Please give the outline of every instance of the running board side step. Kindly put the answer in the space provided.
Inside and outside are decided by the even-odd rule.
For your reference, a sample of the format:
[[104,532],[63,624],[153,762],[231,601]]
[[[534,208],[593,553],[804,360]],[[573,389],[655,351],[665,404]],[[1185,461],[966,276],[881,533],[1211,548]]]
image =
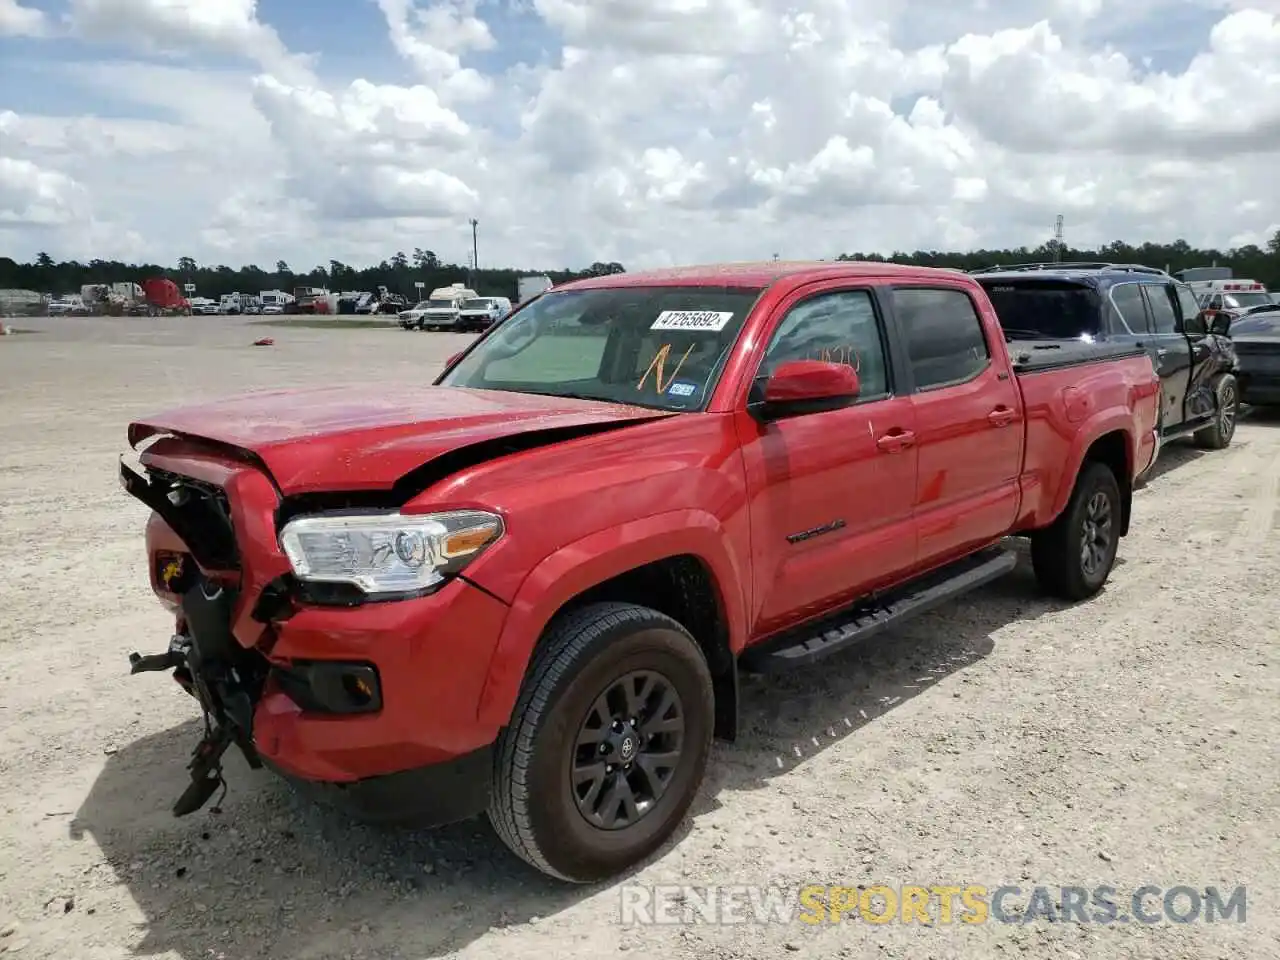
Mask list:
[[878,598],[861,601],[817,623],[806,624],[762,645],[742,652],[740,663],[749,672],[774,674],[807,665],[871,637],[1009,573],[1017,566],[1017,556],[1013,551],[996,547],[985,550],[927,574]]

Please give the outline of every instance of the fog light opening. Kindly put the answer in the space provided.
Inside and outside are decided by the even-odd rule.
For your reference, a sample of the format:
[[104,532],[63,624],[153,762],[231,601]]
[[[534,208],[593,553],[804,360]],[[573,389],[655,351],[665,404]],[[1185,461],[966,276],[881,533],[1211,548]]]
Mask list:
[[371,685],[363,678],[351,673],[343,673],[341,680],[342,687],[354,706],[361,707],[368,707],[374,699],[374,691]]

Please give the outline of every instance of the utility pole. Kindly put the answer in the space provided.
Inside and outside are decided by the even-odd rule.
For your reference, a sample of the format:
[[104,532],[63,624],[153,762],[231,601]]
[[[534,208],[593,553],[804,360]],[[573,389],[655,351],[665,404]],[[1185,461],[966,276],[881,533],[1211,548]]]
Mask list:
[[1060,213],[1055,222],[1053,263],[1061,262],[1062,258],[1064,218]]
[[473,274],[471,282],[469,285],[473,290],[475,283],[475,273],[478,272],[478,255],[477,234],[478,220],[472,217],[469,221],[472,231],[473,246],[472,255],[472,266]]

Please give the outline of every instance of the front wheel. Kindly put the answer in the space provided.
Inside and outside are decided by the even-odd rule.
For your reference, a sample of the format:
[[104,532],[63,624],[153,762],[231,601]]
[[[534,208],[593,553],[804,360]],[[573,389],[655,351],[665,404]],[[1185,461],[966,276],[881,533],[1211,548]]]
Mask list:
[[1233,437],[1239,410],[1239,394],[1237,381],[1234,375],[1227,373],[1220,376],[1215,385],[1216,414],[1212,424],[1194,434],[1194,441],[1197,446],[1206,449],[1223,449],[1229,445]]
[[1033,568],[1041,587],[1049,594],[1072,602],[1087,599],[1099,591],[1109,576],[1117,554],[1122,510],[1121,496],[1116,477],[1106,464],[1088,460],[1083,467],[1066,508],[1051,526],[1034,534],[1031,539]]
[[597,603],[580,609],[554,624],[540,643],[510,723],[498,740],[489,817],[500,838],[516,854],[542,872],[568,882],[589,883],[617,875],[647,858],[669,839],[688,810],[704,776],[712,741],[714,706],[711,674],[699,645],[679,623],[652,609],[625,603]]

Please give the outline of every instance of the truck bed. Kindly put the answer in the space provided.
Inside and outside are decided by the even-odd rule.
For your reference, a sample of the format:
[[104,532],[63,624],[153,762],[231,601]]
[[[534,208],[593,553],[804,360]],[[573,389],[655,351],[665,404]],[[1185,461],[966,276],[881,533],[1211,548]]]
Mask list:
[[1103,342],[1088,342],[1077,339],[1047,340],[1021,340],[1015,339],[1008,342],[1008,349],[1014,371],[1019,376],[1084,364],[1143,355],[1145,351],[1140,345],[1133,343]]

